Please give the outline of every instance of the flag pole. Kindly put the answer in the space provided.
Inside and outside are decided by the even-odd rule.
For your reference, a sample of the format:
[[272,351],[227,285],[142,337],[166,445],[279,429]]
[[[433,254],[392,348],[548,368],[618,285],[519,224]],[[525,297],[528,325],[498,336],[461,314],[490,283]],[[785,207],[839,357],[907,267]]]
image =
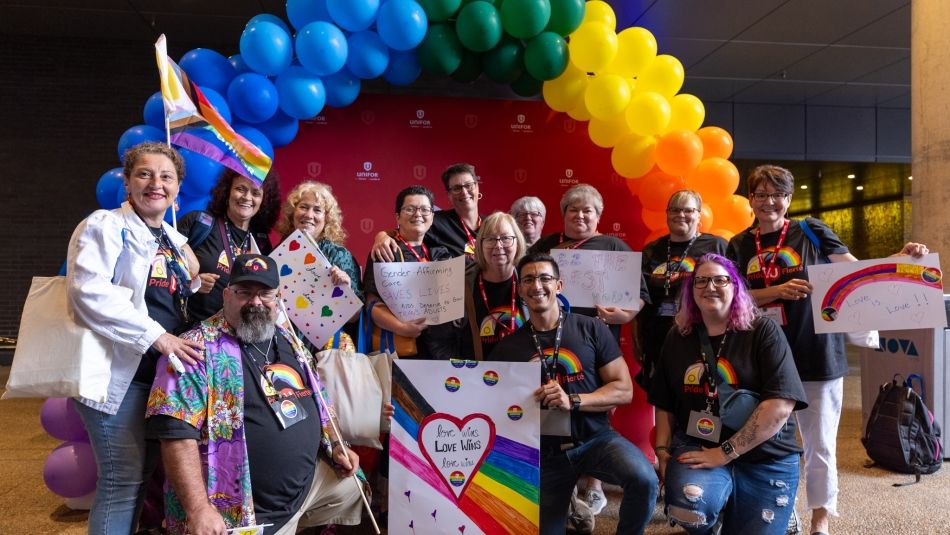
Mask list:
[[[166,142],[169,148],[173,148],[170,138],[170,124],[167,112],[164,107],[164,101],[163,103],[163,111],[165,128],[166,136]],[[179,196],[177,196],[172,206],[172,224],[173,228],[177,231],[177,220],[178,202]]]

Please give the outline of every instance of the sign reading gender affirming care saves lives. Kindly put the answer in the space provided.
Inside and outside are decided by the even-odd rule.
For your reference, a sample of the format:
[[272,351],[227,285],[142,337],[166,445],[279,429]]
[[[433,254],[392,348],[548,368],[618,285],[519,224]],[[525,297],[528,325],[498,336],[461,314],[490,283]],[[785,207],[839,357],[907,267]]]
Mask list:
[[459,256],[449,260],[419,263],[410,262],[374,263],[374,272],[377,291],[392,313],[402,321],[410,321],[425,317],[427,325],[436,325],[461,318],[464,314],[464,256]]
[[614,306],[629,310],[640,310],[641,252],[565,249],[552,249],[550,253],[557,263],[564,286],[562,292],[572,306],[584,307],[605,306]]
[[816,333],[836,333],[878,329],[883,330],[938,328],[947,326],[944,306],[942,273],[938,254],[932,253],[916,259],[910,256],[900,256],[854,262],[840,262],[808,266],[808,277],[813,286],[812,308]]

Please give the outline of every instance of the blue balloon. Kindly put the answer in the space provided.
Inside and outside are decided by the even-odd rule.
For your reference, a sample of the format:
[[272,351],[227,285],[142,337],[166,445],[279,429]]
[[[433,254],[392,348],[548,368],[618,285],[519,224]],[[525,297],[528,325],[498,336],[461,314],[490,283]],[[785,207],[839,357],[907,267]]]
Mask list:
[[[181,194],[177,200],[178,207],[177,214],[177,218],[180,218],[187,213],[206,209],[210,201],[210,196],[208,195],[196,198],[192,198]],[[172,215],[173,211],[170,209],[165,212],[164,220],[168,223],[172,225]]]
[[209,102],[227,123],[230,123],[232,119],[230,108],[225,98],[217,91],[208,87],[198,86],[201,91]]
[[291,66],[278,76],[275,84],[278,91],[280,109],[292,117],[299,119],[308,119],[314,117],[322,110],[325,103],[325,92],[321,79],[300,66]]
[[118,190],[120,186],[124,187],[124,179],[123,170],[120,166],[109,170],[102,175],[98,181],[95,192],[97,201],[102,209],[112,209],[116,208],[120,205],[115,202],[118,194]]
[[421,73],[421,67],[419,64],[414,50],[407,51],[391,51],[389,64],[383,76],[390,84],[398,86],[407,86],[413,83]]
[[235,69],[238,75],[251,71],[250,67],[246,64],[240,54],[235,54],[228,57],[229,61]]
[[378,34],[372,31],[363,31],[351,34],[347,40],[350,52],[346,62],[347,68],[355,75],[364,79],[371,79],[382,75],[389,63],[389,50]]
[[115,189],[114,207],[118,207],[127,200],[128,194],[124,181]]
[[324,86],[326,91],[326,102],[330,107],[337,108],[345,107],[353,103],[359,95],[361,87],[361,79],[345,68],[332,75],[323,79]]
[[295,41],[295,47],[299,61],[306,69],[319,76],[325,76],[337,72],[346,62],[348,55],[348,46],[346,37],[338,27],[331,23],[323,21],[316,21],[307,25],[298,32]]
[[291,64],[293,53],[293,43],[289,34],[276,24],[264,20],[247,25],[240,38],[240,53],[246,64],[254,71],[264,75],[277,75]]
[[262,13],[254,16],[248,21],[247,25],[253,24],[257,22],[270,22],[279,26],[289,35],[293,35],[293,33],[285,21],[276,15],[266,13]]
[[299,30],[308,24],[315,21],[332,21],[327,8],[326,0],[287,0],[286,5],[287,16],[294,28]]
[[181,184],[181,193],[194,198],[208,195],[225,168],[222,164],[203,155],[185,148],[178,148],[185,162],[185,177]]
[[375,20],[380,6],[379,0],[326,0],[327,9],[333,21],[343,29],[353,32],[363,31],[369,28]]
[[220,93],[224,93],[232,79],[238,74],[228,58],[213,50],[202,48],[198,48],[185,53],[178,64],[188,75],[192,82],[200,86],[208,87]]
[[124,161],[124,156],[126,151],[134,146],[146,141],[152,141],[163,142],[167,140],[164,131],[154,127],[146,125],[136,125],[126,130],[119,138],[117,151],[120,163]]
[[165,128],[164,105],[161,92],[159,91],[150,96],[146,102],[143,111],[143,116],[145,124],[162,130]]
[[249,125],[237,124],[231,125],[237,133],[252,143],[272,159],[274,158],[274,151],[273,146],[267,136],[257,129]]
[[256,73],[245,73],[237,76],[231,83],[227,92],[227,99],[235,116],[245,122],[250,123],[258,123],[268,119],[278,110],[278,92],[273,83],[266,77]]
[[422,7],[415,0],[391,0],[386,2],[380,7],[377,19],[377,30],[384,43],[391,49],[403,51],[412,49],[419,45],[425,36],[428,26],[426,14]]
[[289,144],[297,134],[298,128],[298,120],[279,110],[269,119],[254,126],[263,133],[271,142],[274,148],[282,147]]

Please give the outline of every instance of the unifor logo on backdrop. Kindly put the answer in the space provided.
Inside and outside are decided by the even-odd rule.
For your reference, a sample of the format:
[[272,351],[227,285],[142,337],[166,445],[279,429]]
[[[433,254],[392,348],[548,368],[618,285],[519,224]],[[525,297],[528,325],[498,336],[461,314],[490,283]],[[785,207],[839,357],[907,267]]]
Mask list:
[[468,129],[473,129],[477,127],[479,122],[478,115],[469,113],[464,116],[464,124]]
[[373,124],[375,121],[375,112],[372,110],[364,110],[361,114],[361,120],[364,124],[369,125]]
[[514,178],[515,182],[521,184],[527,181],[528,177],[528,173],[526,169],[519,168],[514,170]]
[[919,353],[913,341],[912,340],[896,338],[886,338],[881,336],[879,340],[879,347],[874,351],[883,352],[899,355],[905,355],[909,357],[920,357]]
[[307,165],[307,170],[309,178],[316,178],[320,176],[322,172],[322,164],[319,162],[309,162]]
[[525,133],[532,133],[532,125],[528,123],[525,114],[516,114],[516,122],[510,125],[512,132]]
[[566,168],[564,173],[564,177],[559,179],[559,184],[563,187],[570,187],[579,183],[578,179],[574,178],[574,170],[571,168]]
[[425,179],[427,176],[427,167],[424,165],[415,165],[412,170],[413,178],[420,181]]
[[364,234],[368,234],[372,232],[374,228],[374,220],[371,218],[364,218],[360,220],[360,229]]
[[409,128],[420,128],[427,129],[432,128],[432,124],[430,120],[425,118],[425,109],[417,109],[415,112],[415,118],[409,120]]
[[562,124],[563,130],[567,133],[573,133],[576,129],[576,124],[577,124],[575,120],[569,117],[564,119]]
[[357,181],[376,181],[380,180],[380,175],[377,171],[373,171],[373,163],[370,161],[365,161],[362,165],[362,171],[358,171],[355,176]]

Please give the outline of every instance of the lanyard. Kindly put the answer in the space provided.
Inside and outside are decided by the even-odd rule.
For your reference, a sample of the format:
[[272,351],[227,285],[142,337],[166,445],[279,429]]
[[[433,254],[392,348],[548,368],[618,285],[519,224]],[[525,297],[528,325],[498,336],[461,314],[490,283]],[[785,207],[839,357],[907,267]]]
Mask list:
[[667,245],[667,254],[664,285],[665,296],[669,296],[670,292],[672,276],[680,271],[683,262],[687,257],[689,250],[700,235],[698,232],[694,237],[690,239],[678,262],[673,267],[671,260],[671,245],[672,241],[671,236],[668,236]]
[[552,354],[550,360],[544,355],[536,332],[532,324],[529,322],[530,331],[536,348],[537,353],[541,359],[543,371],[547,380],[557,380],[556,368],[559,355],[559,351],[561,339],[563,323],[563,312],[559,310],[559,315]]
[[415,249],[403,238],[401,234],[397,232],[396,237],[410,252],[414,255],[418,262],[424,263],[429,261],[429,251],[424,243],[421,244],[423,255],[421,256],[417,253]]
[[174,296],[177,303],[180,318],[186,323],[188,322],[187,299],[191,294],[191,278],[184,259],[165,232],[164,227],[159,227],[158,235],[150,226],[149,228],[158,244],[157,252],[164,257],[166,266],[175,279],[176,285]]
[[[476,247],[476,242],[475,238],[471,233],[466,224],[458,213],[456,212],[458,218],[461,226],[467,238],[468,245],[472,248],[473,255]],[[481,217],[479,216],[476,223],[476,227],[480,227],[481,223]]]
[[777,271],[774,277],[772,277],[773,272],[779,252],[784,242],[789,226],[790,220],[785,219],[779,238],[774,248],[773,253],[768,266],[765,266],[762,247],[760,238],[761,234],[761,228],[756,228],[755,237],[756,252],[758,259],[760,270],[764,269],[763,274],[763,278],[765,287],[769,287],[773,279],[779,279]]
[[514,332],[515,328],[515,317],[517,312],[516,307],[516,295],[515,288],[517,284],[516,276],[513,272],[511,279],[511,305],[510,310],[509,325],[507,326],[500,322],[491,312],[491,307],[488,301],[482,274],[479,272],[478,281],[482,299],[489,316],[497,325],[510,334]]
[[232,227],[229,221],[225,219],[223,222],[219,220],[219,229],[225,242],[225,249],[227,252],[229,263],[233,268],[234,257],[248,251],[248,243],[251,237],[251,232],[249,228],[241,244],[237,246],[233,238]]
[[719,345],[718,350],[714,355],[706,327],[701,323],[697,325],[697,330],[701,344],[701,353],[707,381],[707,387],[706,391],[707,399],[707,411],[711,412],[714,402],[718,395],[717,390],[717,366],[726,342],[727,334],[724,333]]
[[[577,249],[589,240],[596,236],[591,236],[573,244],[569,245],[563,248],[570,249]],[[561,233],[561,241],[558,245],[562,245],[569,240],[564,233]]]

